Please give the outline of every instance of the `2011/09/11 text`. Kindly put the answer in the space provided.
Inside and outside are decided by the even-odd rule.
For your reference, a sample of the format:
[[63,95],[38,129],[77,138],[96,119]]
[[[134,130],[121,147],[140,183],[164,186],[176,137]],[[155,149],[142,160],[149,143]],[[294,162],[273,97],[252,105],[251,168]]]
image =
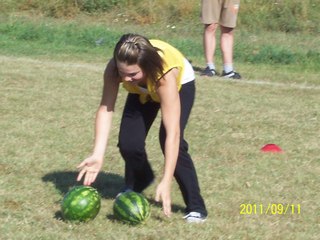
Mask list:
[[299,204],[293,204],[269,203],[268,205],[260,204],[242,203],[244,204],[240,204],[240,215],[269,215],[267,214],[274,215],[282,215],[291,214],[291,215],[298,214],[298,216],[301,212],[301,205]]

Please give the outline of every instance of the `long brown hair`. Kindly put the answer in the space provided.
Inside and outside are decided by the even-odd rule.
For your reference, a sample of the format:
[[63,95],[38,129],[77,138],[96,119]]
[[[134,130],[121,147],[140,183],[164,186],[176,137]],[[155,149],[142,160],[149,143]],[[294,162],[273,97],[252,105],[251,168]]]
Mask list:
[[150,79],[155,82],[157,81],[159,77],[163,75],[163,66],[164,62],[160,55],[159,56],[158,51],[162,51],[160,49],[153,47],[149,40],[147,38],[137,34],[124,34],[120,39],[116,45],[114,51],[113,55],[115,62],[120,61],[118,62],[123,62],[129,65],[137,64],[143,71],[146,75],[148,79]]

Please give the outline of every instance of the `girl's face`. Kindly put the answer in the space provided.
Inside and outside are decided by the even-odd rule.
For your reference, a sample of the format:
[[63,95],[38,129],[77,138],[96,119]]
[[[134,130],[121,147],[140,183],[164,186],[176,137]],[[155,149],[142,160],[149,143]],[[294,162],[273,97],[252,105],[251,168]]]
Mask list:
[[125,82],[129,82],[132,84],[136,85],[140,83],[144,83],[145,79],[145,76],[141,68],[136,64],[131,65],[127,65],[127,63],[117,61],[117,65],[118,71],[122,81]]

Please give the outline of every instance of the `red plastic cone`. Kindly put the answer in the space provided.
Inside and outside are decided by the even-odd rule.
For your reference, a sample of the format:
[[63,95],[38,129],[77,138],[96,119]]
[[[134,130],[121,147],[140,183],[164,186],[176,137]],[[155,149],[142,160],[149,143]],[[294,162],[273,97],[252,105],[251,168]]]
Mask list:
[[278,146],[275,144],[267,144],[261,148],[261,151],[264,152],[282,152],[282,149]]

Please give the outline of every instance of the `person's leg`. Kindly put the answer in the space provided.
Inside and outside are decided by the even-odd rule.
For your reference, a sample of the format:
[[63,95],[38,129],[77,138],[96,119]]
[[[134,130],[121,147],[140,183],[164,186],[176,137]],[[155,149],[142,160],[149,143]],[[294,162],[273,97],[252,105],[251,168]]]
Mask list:
[[240,74],[234,71],[233,64],[233,55],[234,35],[234,29],[232,28],[221,26],[221,42],[220,40],[222,54],[223,58],[223,68],[222,77],[229,78],[238,79],[242,78]]
[[[218,27],[218,24],[214,23],[210,24],[206,24],[204,27],[203,43],[204,49],[205,59],[208,67],[211,69],[215,70],[215,65],[214,67],[215,59],[215,55],[214,57],[216,46],[216,31]],[[212,66],[209,65],[212,64]]]
[[227,66],[231,66],[232,69],[223,69],[227,72],[233,71],[232,64],[233,66],[233,53],[234,37],[234,33],[233,28],[230,28],[222,26],[220,27],[221,31],[221,38],[220,42],[223,59],[223,64]]
[[221,32],[220,41],[221,50],[223,58],[223,71],[222,76],[226,78],[240,79],[241,78],[240,74],[234,71],[233,64],[233,58],[234,36],[234,31],[236,24],[240,2],[239,0],[235,0],[231,1],[225,1],[224,6],[222,9],[220,23],[220,28]]
[[201,20],[204,25],[203,40],[204,54],[207,66],[205,70],[200,75],[212,76],[217,75],[215,68],[215,61],[216,39],[216,30],[217,30],[220,18],[222,4],[221,1],[203,0],[201,2]]
[[145,146],[145,140],[149,130],[156,116],[159,109],[159,104],[151,102],[141,104],[139,100],[139,95],[133,94],[128,94],[128,95],[124,109],[120,127],[118,147],[122,156],[125,161],[125,187],[140,193],[154,180],[154,174],[148,161]]
[[[201,195],[196,172],[192,159],[188,152],[188,144],[184,137],[184,130],[186,126],[194,101],[195,93],[195,82],[193,81],[182,85],[180,92],[181,111],[180,130],[181,128],[180,137],[180,145],[178,158],[176,167],[174,175],[182,193],[183,198],[186,205],[186,213],[194,212],[198,212],[206,216],[207,212],[203,199]],[[163,152],[164,150],[164,144],[166,135],[165,130],[163,124],[161,124],[160,133],[160,141]]]

